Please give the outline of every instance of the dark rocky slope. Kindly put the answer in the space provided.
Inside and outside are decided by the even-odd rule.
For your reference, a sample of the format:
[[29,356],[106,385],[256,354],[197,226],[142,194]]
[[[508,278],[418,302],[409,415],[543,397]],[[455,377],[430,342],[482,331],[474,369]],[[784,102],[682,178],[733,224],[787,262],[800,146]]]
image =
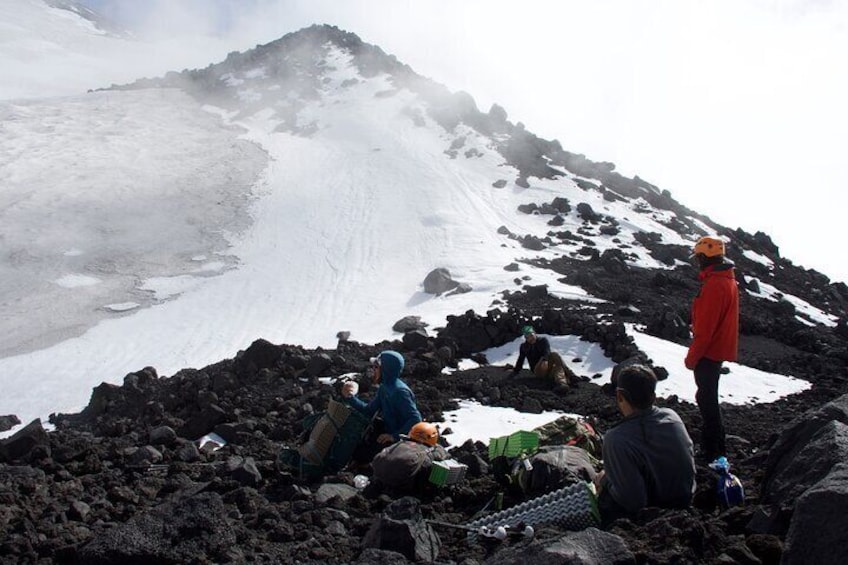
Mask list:
[[[604,431],[618,418],[614,407],[595,382],[587,382],[566,396],[558,396],[535,379],[507,380],[501,367],[485,367],[444,375],[441,369],[479,348],[512,339],[519,324],[532,319],[544,333],[577,333],[600,344],[614,358],[639,353],[617,324],[598,324],[588,317],[553,310],[551,297],[531,299],[523,292],[509,295],[510,306],[482,317],[472,313],[452,318],[437,336],[408,347],[421,336],[414,332],[403,341],[372,346],[341,341],[336,350],[316,351],[258,341],[234,358],[198,370],[187,369],[169,378],[159,378],[151,367],[126,376],[123,386],[103,384],[95,389],[89,406],[80,414],[53,416],[57,431],[46,433],[34,422],[0,449],[1,560],[11,563],[58,562],[78,563],[291,562],[405,562],[406,558],[363,546],[368,530],[394,500],[378,492],[355,490],[350,473],[325,478],[324,484],[301,484],[275,468],[275,458],[281,445],[296,442],[301,418],[323,407],[336,390],[316,377],[364,371],[369,357],[385,347],[403,351],[409,362],[406,374],[426,418],[436,420],[461,397],[532,411],[554,409],[585,414]],[[801,438],[824,448],[840,440],[847,407],[810,419],[790,437],[777,432],[812,409],[847,392],[844,360],[800,349],[785,351],[777,339],[756,349],[760,364],[778,363],[817,383],[811,390],[766,406],[726,406],[732,460],[747,489],[749,505],[720,513],[714,506],[712,472],[701,466],[695,507],[687,511],[644,510],[636,519],[617,522],[610,530],[629,562],[721,562],[776,563],[784,549],[797,497],[832,473],[842,451],[818,464],[814,475],[802,476],[790,469]],[[419,494],[422,516],[455,523],[468,522],[500,488],[486,471],[487,453],[483,444],[458,446],[457,457],[471,465],[470,480],[458,487]],[[440,562],[510,562],[506,546],[467,542],[463,531],[437,528],[438,544],[430,549]],[[696,438],[700,424],[696,407],[672,398],[660,402],[677,410]],[[218,451],[198,450],[192,440],[213,429],[230,443]],[[532,545],[540,552],[566,533],[546,528]],[[568,534],[569,543],[589,543],[602,533],[589,530],[587,540]],[[832,438],[820,431],[830,425]],[[508,494],[506,504],[519,502]]]

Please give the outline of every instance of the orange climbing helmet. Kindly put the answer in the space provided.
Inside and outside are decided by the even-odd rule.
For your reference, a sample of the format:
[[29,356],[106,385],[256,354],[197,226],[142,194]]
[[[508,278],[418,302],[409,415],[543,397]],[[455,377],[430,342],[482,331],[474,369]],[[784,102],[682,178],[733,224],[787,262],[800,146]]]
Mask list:
[[427,422],[419,422],[410,429],[409,438],[420,443],[430,446],[435,446],[439,437],[439,432],[435,424]]
[[693,249],[692,258],[700,254],[701,254],[709,258],[723,256],[725,255],[725,243],[720,239],[708,236],[704,236],[698,240]]

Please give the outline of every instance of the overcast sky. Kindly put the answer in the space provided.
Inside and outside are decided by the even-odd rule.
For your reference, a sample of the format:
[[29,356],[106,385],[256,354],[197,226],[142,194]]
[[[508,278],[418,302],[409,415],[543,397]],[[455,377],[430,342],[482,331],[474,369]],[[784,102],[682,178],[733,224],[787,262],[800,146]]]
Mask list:
[[848,270],[839,241],[848,178],[843,155],[848,147],[848,3],[835,0],[715,0],[711,1],[555,0],[544,1],[454,0],[84,0],[87,4],[125,25],[154,36],[217,35],[234,49],[245,50],[314,23],[329,23],[355,33],[452,90],[467,90],[486,111],[494,101],[505,107],[511,120],[524,122],[528,129],[543,137],[559,139],[567,150],[585,154],[593,160],[613,161],[624,175],[637,175],[671,192],[679,201],[725,225],[770,234],[786,256],[798,264],[819,270],[835,279],[848,281]]

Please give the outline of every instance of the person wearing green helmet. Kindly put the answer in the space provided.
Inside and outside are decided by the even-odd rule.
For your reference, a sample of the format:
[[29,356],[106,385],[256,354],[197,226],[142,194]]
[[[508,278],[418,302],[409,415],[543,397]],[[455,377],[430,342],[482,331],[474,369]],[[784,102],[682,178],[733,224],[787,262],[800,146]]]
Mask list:
[[577,377],[566,365],[559,354],[551,351],[550,342],[546,337],[538,337],[532,325],[526,325],[521,330],[525,340],[521,345],[519,351],[519,357],[512,371],[511,376],[516,377],[522,369],[526,358],[529,367],[535,376],[552,381],[556,389],[564,390],[577,385]]

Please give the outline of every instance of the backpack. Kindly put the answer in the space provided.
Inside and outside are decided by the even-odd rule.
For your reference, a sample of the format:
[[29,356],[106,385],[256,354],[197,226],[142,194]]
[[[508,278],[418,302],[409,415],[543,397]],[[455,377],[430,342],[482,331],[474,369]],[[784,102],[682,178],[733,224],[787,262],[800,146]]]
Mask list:
[[302,442],[298,449],[283,448],[278,456],[278,463],[282,468],[296,470],[300,479],[315,480],[324,475],[338,472],[348,463],[371,423],[369,419],[351,407],[331,399],[326,411],[306,417],[302,422],[303,429]]
[[598,461],[583,449],[575,446],[548,446],[542,448],[535,454],[528,459],[529,465],[521,464],[516,466],[512,476],[512,482],[526,494],[542,494],[563,488],[579,482],[591,482],[597,473],[596,468]]
[[523,455],[511,459],[504,456],[497,457],[491,461],[492,473],[497,482],[515,494],[542,494],[566,487],[578,482],[588,482],[594,479],[600,462],[584,449],[574,446],[544,446],[532,455]]
[[579,447],[583,449],[596,459],[602,459],[602,438],[595,430],[594,426],[586,420],[564,416],[535,430],[540,436],[540,442],[549,445],[563,445]]
[[422,485],[427,479],[434,461],[442,461],[448,459],[448,454],[442,446],[438,445],[432,447],[410,440],[403,439],[385,448],[376,455],[371,464],[375,478],[387,489],[393,491],[408,492],[414,490],[416,486]]

